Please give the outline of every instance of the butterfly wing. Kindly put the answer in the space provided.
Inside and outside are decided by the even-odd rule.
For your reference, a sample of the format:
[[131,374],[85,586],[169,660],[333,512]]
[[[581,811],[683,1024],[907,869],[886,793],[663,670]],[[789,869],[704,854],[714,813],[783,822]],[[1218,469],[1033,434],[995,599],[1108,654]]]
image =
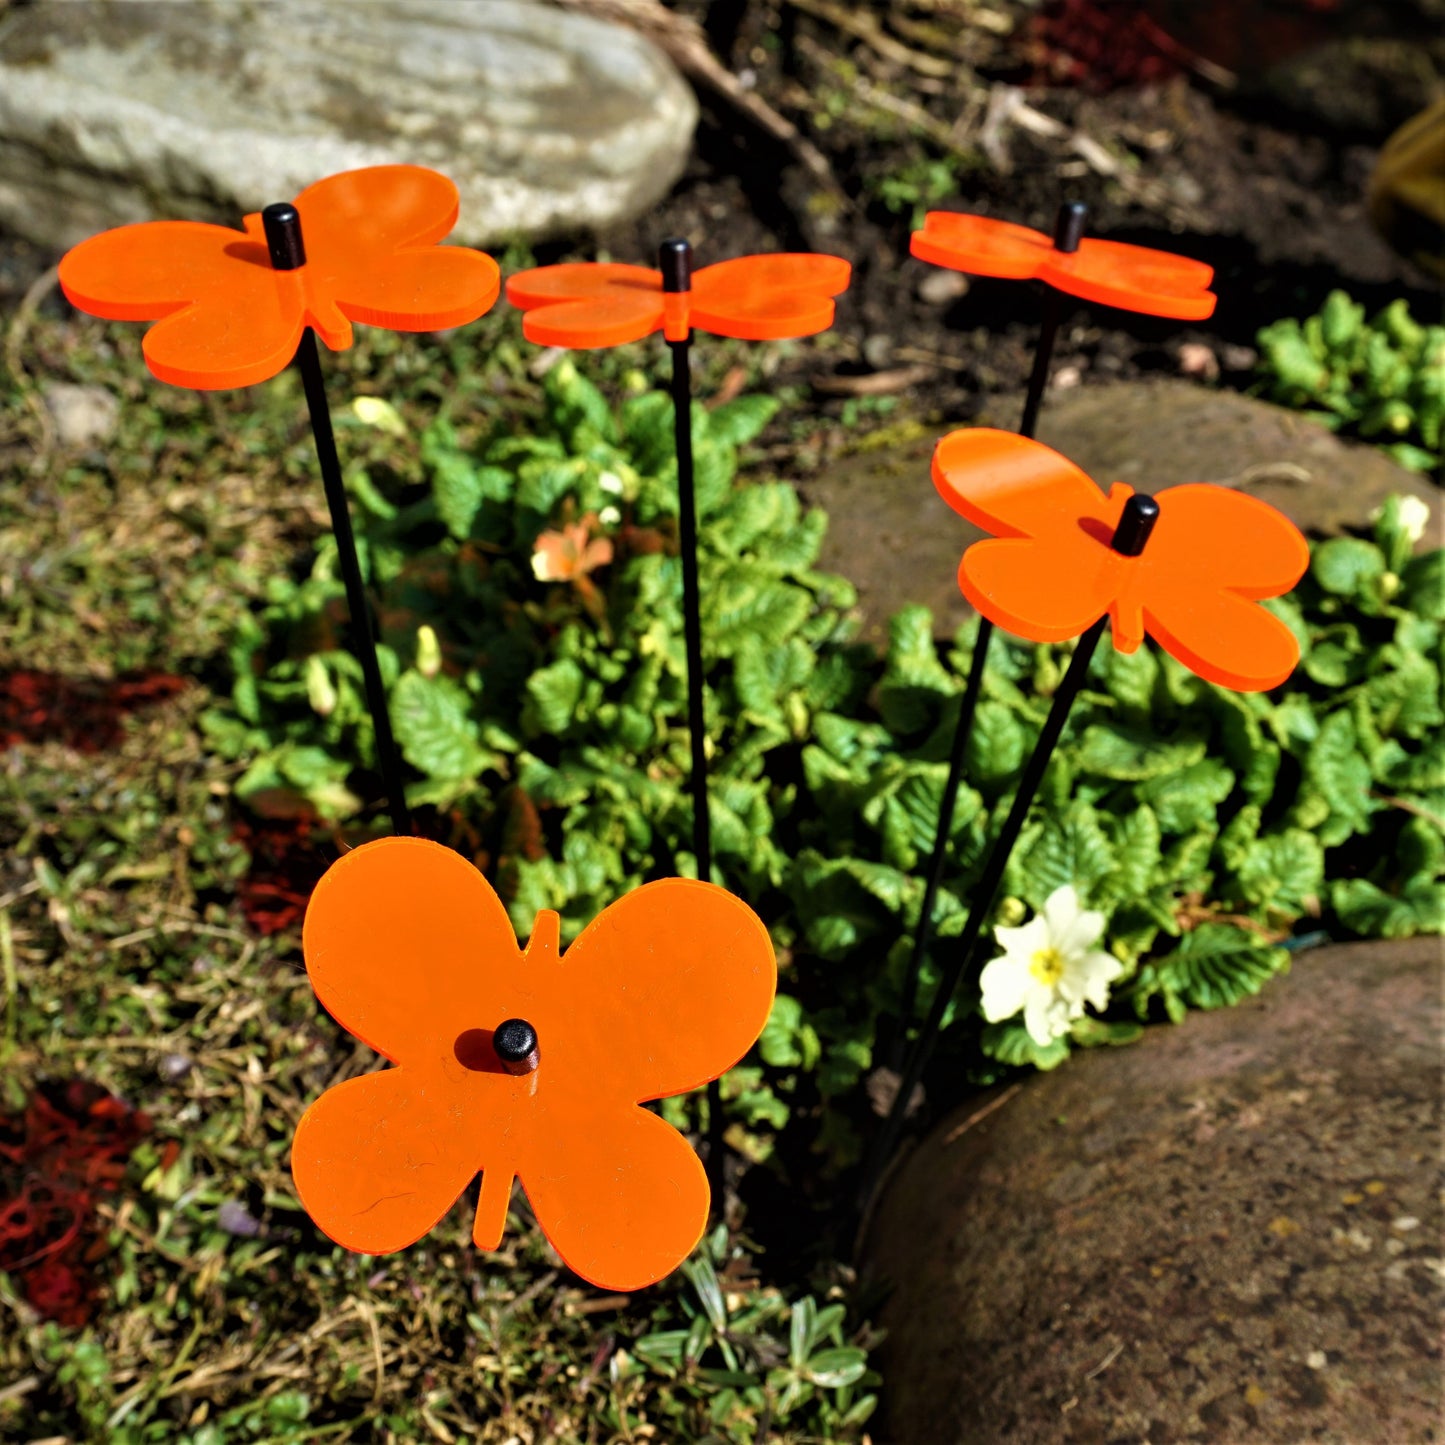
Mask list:
[[507,1017],[526,1016],[530,996],[520,982],[521,958],[505,909],[483,876],[459,853],[416,838],[386,838],[357,848],[334,863],[313,892],[302,931],[307,971],[319,1001],[343,1028],[399,1066],[341,1084],[325,1092],[304,1114],[293,1144],[292,1167],[299,1197],[327,1236],[353,1250],[377,1253],[405,1247],[433,1227],[483,1165],[511,1179],[507,1136],[530,1107],[525,1083],[492,1067],[468,1065],[459,1054],[465,1033],[490,1030]]
[[539,344],[581,349],[612,346],[645,338],[663,325],[663,304],[660,272],[641,267],[614,263],[569,263],[523,271],[507,279],[507,300],[526,313],[522,328],[527,339]]
[[1216,485],[1190,484],[1167,489],[1159,494],[1160,516],[1147,546],[1137,564],[1144,626],[1173,657],[1210,682],[1241,691],[1263,691],[1281,684],[1297,666],[1300,648],[1286,624],[1258,605],[1259,599],[1283,595],[1295,585],[1309,564],[1308,543],[1284,515],[1260,500]]
[[471,248],[437,245],[451,231],[459,215],[459,194],[453,182],[436,171],[413,165],[381,165],[336,174],[311,185],[295,199],[307,253],[306,280],[312,323],[329,346],[339,350],[351,342],[347,320],[403,331],[440,330],[469,323],[487,311],[500,293],[500,271],[492,257]]
[[1207,264],[1154,249],[1104,240],[1084,239],[1075,253],[1051,252],[1039,274],[1042,280],[1068,293],[1094,302],[1145,314],[1185,320],[1202,320],[1213,313],[1217,298],[1208,288],[1214,272]]
[[998,539],[975,543],[966,550],[959,571],[959,589],[980,614],[1012,633],[1039,642],[1057,642],[1079,635],[1109,607],[1119,583],[1121,560],[1108,545],[1130,489],[1120,485],[1106,498],[1086,473],[1046,446],[1015,434],[987,428],[965,428],[946,435],[935,448],[932,470],[936,489],[954,510]]
[[993,218],[953,212],[928,212],[924,227],[910,237],[910,251],[914,256],[929,263],[978,275],[1007,279],[1027,279],[1035,276],[1054,252],[1050,238],[1035,230]]
[[539,1092],[548,1091],[552,1127],[537,1134],[537,1146],[517,1169],[540,1225],[570,1268],[595,1283],[620,1290],[651,1283],[674,1269],[695,1245],[706,1223],[709,1191],[700,1165],[681,1134],[637,1104],[694,1088],[723,1073],[751,1047],[768,1017],[776,984],[776,966],[769,934],[752,910],[721,888],[694,880],[670,879],[645,885],[612,904],[583,932],[556,964],[537,960],[540,1058]]
[[327,1090],[304,1112],[293,1141],[291,1167],[297,1194],[312,1220],[334,1242],[359,1253],[384,1254],[408,1247],[431,1231],[450,1209],[479,1170],[479,1148],[470,1142],[451,1093],[424,1069],[390,1068],[348,1080]]
[[847,289],[852,269],[847,261],[829,255],[782,253],[741,257],[704,267],[694,275],[689,312],[692,325],[714,334],[749,340],[772,340],[809,336],[830,328],[835,312],[834,298]]
[[66,297],[79,309],[108,319],[158,322],[143,337],[143,354],[152,373],[166,383],[205,390],[250,385],[276,375],[291,361],[304,325],[305,308],[300,280],[272,269],[264,246],[247,233],[197,222],[163,221],[124,226],[90,238],[69,251],[60,264],[59,279]]

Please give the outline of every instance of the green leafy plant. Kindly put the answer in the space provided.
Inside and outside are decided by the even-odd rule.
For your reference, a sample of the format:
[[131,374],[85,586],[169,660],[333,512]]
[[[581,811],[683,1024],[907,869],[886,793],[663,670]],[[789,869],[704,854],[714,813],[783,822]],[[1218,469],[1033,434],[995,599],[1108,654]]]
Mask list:
[[1438,472],[1442,463],[1442,429],[1445,425],[1445,326],[1417,324],[1403,299],[1395,300],[1368,323],[1362,306],[1338,289],[1330,293],[1319,313],[1301,321],[1286,317],[1259,331],[1260,369],[1265,394],[1292,407],[1307,408],[1332,429],[1343,428],[1379,442],[1401,463],[1417,471]]
[[[1127,967],[1111,1010],[1041,1051],[1016,1021],[981,1028],[972,998],[954,1000],[950,1048],[958,1077],[983,1082],[1016,1065],[1055,1066],[1073,1046],[1127,1043],[1144,1020],[1235,1003],[1289,963],[1285,945],[1299,921],[1346,936],[1425,931],[1441,927],[1440,857],[1428,834],[1441,815],[1438,554],[1410,559],[1410,518],[1392,501],[1373,537],[1323,542],[1299,591],[1272,606],[1301,639],[1302,669],[1278,695],[1239,695],[1208,685],[1150,645],[1127,657],[1104,645],[1012,860],[995,922],[1017,917],[1066,882],[1109,918],[1108,944]],[[685,716],[669,402],[631,377],[616,407],[565,361],[550,373],[524,436],[480,416],[439,422],[418,438],[391,480],[352,478],[370,565],[380,593],[394,728],[415,777],[409,794],[480,827],[519,933],[542,906],[559,909],[570,932],[646,877],[690,869]],[[825,523],[784,482],[737,483],[737,456],[773,412],[768,399],[748,398],[695,414],[716,876],[759,908],[783,954],[780,996],[756,1055],[723,1081],[734,1143],[757,1161],[813,1148],[838,1167],[857,1157],[865,1075],[876,1065],[879,1021],[896,1012],[973,629],[940,650],[926,609],[898,613],[882,660],[850,641],[848,584],[813,570]],[[308,576],[276,583],[270,603],[235,647],[235,696],[207,721],[214,743],[250,764],[237,790],[257,800],[288,788],[333,818],[361,807],[372,745],[357,678],[337,632],[340,589],[324,541]],[[1000,641],[977,716],[924,985],[933,987],[1070,650]],[[699,1098],[663,1106],[677,1124],[696,1123]]]

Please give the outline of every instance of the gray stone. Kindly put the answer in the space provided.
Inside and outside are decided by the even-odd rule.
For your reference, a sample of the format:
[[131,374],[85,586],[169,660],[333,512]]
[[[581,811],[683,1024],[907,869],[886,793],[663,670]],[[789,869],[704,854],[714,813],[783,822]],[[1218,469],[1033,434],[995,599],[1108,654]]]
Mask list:
[[63,248],[112,225],[160,217],[234,221],[331,173],[373,164],[410,162],[439,168],[458,184],[463,200],[455,240],[481,245],[605,225],[640,213],[666,193],[686,162],[698,110],[690,88],[660,51],[632,31],[520,0],[189,0],[72,0],[9,10],[0,21],[0,225],[41,243]]
[[966,1105],[937,1128],[895,1174],[871,1226],[865,1276],[895,1289],[882,1311],[887,1439],[902,1445],[1066,1445],[1070,1442],[1403,1445],[1444,1439],[1440,1344],[1442,1288],[1440,939],[1337,946],[1300,956],[1291,974],[1241,1006],[1151,1029],[1135,1047],[1077,1054],[1057,1071]]
[[[1420,548],[1442,545],[1442,491],[1428,479],[1399,466],[1374,446],[1342,439],[1299,414],[1257,399],[1173,379],[1085,386],[1049,392],[1041,415],[1038,438],[1073,460],[1105,487],[1119,479],[1147,493],[1187,482],[1209,481],[1246,491],[1280,509],[1313,537],[1367,526],[1369,513],[1394,492],[1414,495],[1431,505],[1433,519]],[[897,444],[861,447],[801,486],[806,500],[827,510],[831,522],[820,565],[849,577],[858,586],[865,639],[882,645],[889,615],[910,602],[932,607],[939,635],[951,632],[971,614],[954,581],[963,549],[985,535],[944,506],[930,481],[930,457],[941,428]],[[976,422],[1011,430],[1017,426],[1022,398],[1006,394],[988,401]]]
[[63,447],[79,449],[100,444],[113,435],[119,415],[119,402],[114,394],[100,386],[66,383],[51,383],[43,387],[43,399],[54,423],[57,440]]

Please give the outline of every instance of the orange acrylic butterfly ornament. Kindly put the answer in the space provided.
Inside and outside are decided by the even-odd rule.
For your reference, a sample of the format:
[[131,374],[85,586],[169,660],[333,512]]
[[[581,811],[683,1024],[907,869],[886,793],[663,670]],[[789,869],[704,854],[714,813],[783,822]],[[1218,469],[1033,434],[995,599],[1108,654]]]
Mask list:
[[1004,279],[1035,279],[1081,299],[1145,314],[1183,320],[1200,320],[1212,315],[1217,299],[1208,289],[1214,272],[1207,264],[1155,249],[1091,238],[1082,239],[1074,252],[1060,250],[1049,236],[1030,228],[993,218],[963,213],[929,212],[922,229],[912,234],[909,247],[913,256],[933,264],[973,274]]
[[[457,853],[424,839],[387,838],[361,846],[334,863],[313,893],[302,931],[307,970],[320,1002],[342,1026],[394,1065],[328,1089],[304,1114],[294,1138],[291,1169],[302,1205],[328,1237],[352,1251],[379,1255],[409,1246],[433,1228],[481,1170],[473,1237],[479,1249],[497,1249],[502,1237],[514,1177],[520,1180],[543,1232],[570,1269],[602,1288],[630,1291],[669,1274],[693,1250],[706,1224],[710,1193],[702,1166],[682,1135],[641,1103],[695,1089],[730,1068],[754,1042],[770,1014],[777,969],[767,929],[745,904],[714,884],[679,878],[648,883],[611,904],[562,953],[557,913],[540,911],[525,950],[518,947],[506,910],[481,873]],[[525,1019],[535,1031],[538,1062],[527,1074],[507,1073],[491,1035],[507,1019]]]
[[1208,681],[1239,691],[1263,691],[1281,684],[1299,662],[1299,645],[1287,626],[1258,603],[1290,591],[1309,564],[1308,546],[1300,532],[1284,515],[1258,499],[1213,484],[1184,484],[1158,492],[1159,517],[1140,557],[1125,557],[1109,545],[1132,487],[1116,482],[1106,496],[1082,470],[1048,447],[1010,432],[978,428],[957,430],[937,443],[932,466],[934,485],[951,508],[993,536],[966,550],[957,577],[964,596],[984,617],[1018,636],[1051,643],[1078,636],[1107,611],[1111,620],[1115,648],[1135,652],[1147,632],[1174,658]]
[[289,364],[308,325],[334,351],[351,346],[353,321],[401,331],[439,330],[471,322],[488,310],[500,292],[500,269],[479,250],[435,244],[450,232],[460,212],[457,188],[447,177],[424,167],[386,164],[337,174],[307,187],[296,199],[307,262],[295,270],[276,270],[271,265],[260,212],[245,216],[242,230],[192,221],[156,221],[124,226],[87,239],[64,256],[58,272],[62,289],[75,307],[106,319],[157,322],[146,334],[142,346],[149,369],[163,382],[205,390],[254,384],[275,375]]
[[641,339],[661,329],[667,341],[684,342],[692,328],[743,340],[772,340],[812,336],[831,327],[834,317],[834,298],[848,287],[852,268],[847,261],[829,255],[785,253],[740,257],[703,267],[691,276],[691,290],[664,293],[662,272],[639,266],[613,263],[567,263],[525,271],[507,279],[507,300],[524,312],[523,333],[532,343],[576,349],[608,347]]

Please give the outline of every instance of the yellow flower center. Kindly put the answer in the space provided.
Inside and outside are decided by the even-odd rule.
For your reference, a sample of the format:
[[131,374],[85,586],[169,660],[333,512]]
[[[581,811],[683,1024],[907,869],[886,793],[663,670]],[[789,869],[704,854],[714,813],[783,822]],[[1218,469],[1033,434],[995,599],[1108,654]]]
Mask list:
[[1030,964],[1030,972],[1039,981],[1050,988],[1056,986],[1062,977],[1064,970],[1064,957],[1058,949],[1052,946],[1048,946],[1037,951],[1033,954]]

